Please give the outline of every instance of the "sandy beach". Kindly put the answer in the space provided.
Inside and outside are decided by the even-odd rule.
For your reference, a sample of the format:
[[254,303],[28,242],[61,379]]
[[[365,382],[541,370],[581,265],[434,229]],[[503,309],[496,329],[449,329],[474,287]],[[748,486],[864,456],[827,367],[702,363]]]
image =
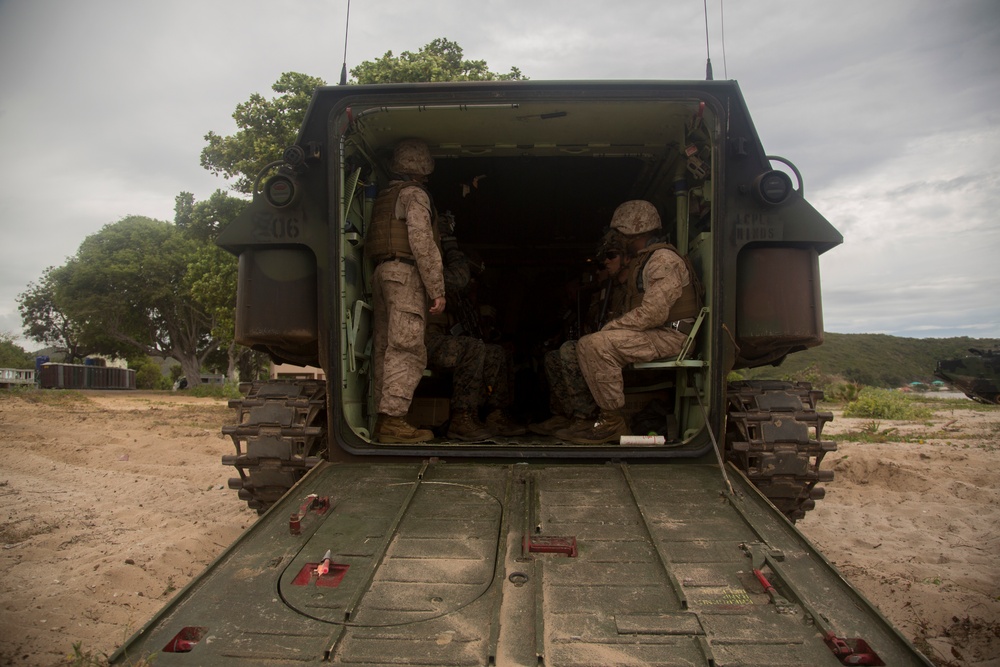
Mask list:
[[[112,652],[257,518],[225,485],[233,469],[222,466],[219,457],[232,451],[231,440],[221,437],[220,426],[234,419],[224,400],[154,392],[0,392],[0,665],[56,666],[77,652],[98,659]],[[824,464],[837,474],[824,499],[798,526],[864,595],[873,601],[894,624],[938,665],[1000,666],[1000,530],[1000,407],[976,406],[970,402],[943,401],[930,419],[917,422],[875,422],[836,416],[824,434],[848,434]]]

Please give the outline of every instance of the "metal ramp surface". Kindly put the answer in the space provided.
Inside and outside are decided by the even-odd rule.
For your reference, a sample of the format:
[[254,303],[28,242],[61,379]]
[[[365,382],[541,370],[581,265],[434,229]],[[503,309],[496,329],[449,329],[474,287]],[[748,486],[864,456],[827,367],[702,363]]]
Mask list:
[[532,666],[929,664],[806,540],[737,473],[730,471],[736,491],[730,496],[716,466],[695,463],[501,464],[434,463],[323,464],[312,472],[113,656],[113,663],[157,652],[156,665],[528,665]]

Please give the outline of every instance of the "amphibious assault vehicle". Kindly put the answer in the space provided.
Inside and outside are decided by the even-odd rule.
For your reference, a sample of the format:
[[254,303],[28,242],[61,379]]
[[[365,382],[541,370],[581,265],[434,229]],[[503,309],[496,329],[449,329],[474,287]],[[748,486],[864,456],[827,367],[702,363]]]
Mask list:
[[934,375],[949,383],[975,401],[990,404],[1000,404],[1000,348],[983,349],[969,348],[970,355],[963,358],[939,361]]
[[[239,258],[237,340],[282,362],[321,368],[324,379],[255,381],[235,403],[237,423],[225,428],[237,451],[223,459],[240,473],[229,484],[264,516],[119,651],[114,661],[155,651],[160,664],[685,665],[928,664],[873,606],[852,588],[793,526],[822,494],[822,458],[836,447],[821,436],[830,414],[815,410],[819,393],[801,382],[726,382],[732,370],[771,364],[823,340],[818,258],[843,238],[804,198],[802,180],[792,163],[764,152],[736,82],[539,82],[529,81],[326,87],[316,90],[296,143],[258,176],[252,205],[217,240]],[[596,279],[595,247],[620,202],[644,198],[658,207],[670,242],[690,259],[704,288],[704,304],[680,355],[626,368],[627,409],[640,436],[655,430],[659,444],[577,446],[546,436],[491,437],[474,442],[448,440],[450,374],[428,368],[408,419],[438,436],[422,444],[382,444],[372,439],[372,271],[363,251],[376,195],[391,180],[386,166],[396,142],[415,137],[429,144],[436,163],[429,185],[437,210],[454,216],[458,241],[483,267],[470,300],[484,337],[507,350],[515,398],[510,414],[521,421],[544,419],[548,403],[540,356],[574,334]],[[651,412],[662,416],[659,426],[640,419]]]

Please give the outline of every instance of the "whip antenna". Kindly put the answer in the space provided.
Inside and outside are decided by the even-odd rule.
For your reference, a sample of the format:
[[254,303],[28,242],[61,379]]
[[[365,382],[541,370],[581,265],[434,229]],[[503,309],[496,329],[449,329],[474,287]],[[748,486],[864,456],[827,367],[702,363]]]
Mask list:
[[347,0],[347,13],[345,23],[345,29],[344,50],[343,63],[340,80],[340,85],[347,85],[347,68],[346,63],[348,40],[350,13],[350,0]]
[[712,66],[710,57],[709,34],[707,10],[707,0],[703,0],[704,8],[705,27],[706,39],[706,52],[707,56],[706,69],[706,80],[710,81],[713,80]]
[[724,9],[724,0],[720,0],[720,17],[721,33],[723,57],[724,69],[724,78],[728,79],[728,75],[725,44],[725,32]]

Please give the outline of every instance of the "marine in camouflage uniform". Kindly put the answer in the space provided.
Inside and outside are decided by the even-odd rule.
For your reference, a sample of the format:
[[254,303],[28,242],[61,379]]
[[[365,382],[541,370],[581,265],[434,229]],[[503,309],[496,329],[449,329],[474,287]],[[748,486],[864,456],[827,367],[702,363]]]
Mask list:
[[501,345],[493,343],[485,343],[484,380],[486,392],[485,403],[487,414],[485,422],[487,427],[497,435],[506,436],[518,436],[526,433],[528,428],[515,422],[506,414],[513,401],[511,371],[511,359],[507,350]]
[[[477,412],[484,393],[484,362],[486,354],[484,341],[468,335],[452,335],[451,330],[452,317],[447,312],[431,316],[426,333],[426,342],[429,366],[453,370],[448,438],[466,441],[481,440],[490,437],[493,433],[477,420]],[[455,239],[450,234],[442,237],[442,245],[444,252],[444,278],[446,294],[457,294],[466,288],[471,279],[471,271],[466,257],[457,247]]]
[[[449,234],[442,237],[445,261],[444,278],[450,306],[448,312],[432,317],[427,330],[427,344],[429,365],[435,367],[453,369],[451,409],[448,437],[466,441],[482,440],[496,435],[508,436],[524,434],[525,430],[509,420],[502,410],[510,404],[509,375],[506,353],[501,346],[487,343],[474,335],[477,331],[466,331],[457,323],[459,319],[450,310],[457,308],[472,279],[472,268],[466,255],[457,246],[457,241]],[[485,424],[478,422],[478,409],[485,403],[489,411]]]
[[578,361],[585,381],[601,412],[596,421],[580,422],[557,432],[556,436],[577,444],[598,444],[618,441],[620,436],[630,434],[623,412],[625,404],[622,368],[630,363],[674,356],[679,353],[687,335],[680,330],[695,316],[699,306],[697,294],[687,262],[673,247],[659,241],[655,236],[663,226],[655,207],[649,202],[634,200],[618,206],[610,226],[626,236],[630,253],[636,254],[630,264],[627,281],[629,310],[623,315],[609,322],[598,332],[583,336],[577,344]]
[[428,359],[424,336],[427,315],[443,312],[446,304],[442,260],[430,196],[422,184],[433,170],[434,162],[427,145],[422,141],[411,139],[400,142],[395,148],[390,170],[403,178],[391,182],[376,200],[366,246],[366,257],[376,264],[373,280],[374,313],[373,370],[374,400],[378,415],[372,439],[382,442],[411,443],[429,441],[433,436],[432,431],[415,428],[404,420]]
[[[544,371],[549,384],[551,417],[540,423],[529,424],[528,429],[536,434],[549,435],[569,426],[575,421],[585,421],[596,415],[598,408],[591,395],[580,369],[577,357],[577,340],[568,340],[556,349],[546,353],[544,357]],[[604,265],[607,281],[603,289],[596,293],[589,306],[584,328],[585,333],[600,330],[604,323],[624,313],[626,292],[624,281],[627,276],[627,260],[624,237],[612,229],[602,237],[597,249],[597,257]]]

